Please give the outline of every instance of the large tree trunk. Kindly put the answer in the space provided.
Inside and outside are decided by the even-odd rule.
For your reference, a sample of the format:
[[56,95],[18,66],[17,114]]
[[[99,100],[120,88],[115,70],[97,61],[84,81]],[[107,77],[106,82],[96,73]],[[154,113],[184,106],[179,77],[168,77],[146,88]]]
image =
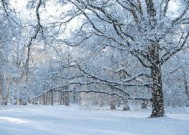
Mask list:
[[150,66],[151,72],[151,76],[153,81],[152,88],[152,112],[151,117],[163,117],[164,115],[164,101],[163,94],[162,81],[161,66],[159,54],[159,46],[156,42],[152,42],[150,47],[149,49],[149,53],[151,64],[151,68]]
[[152,112],[151,117],[163,117],[164,115],[164,102],[163,93],[162,84],[162,80],[161,76],[162,78],[161,71],[161,66],[152,66],[151,70],[152,80],[153,78],[152,93]]

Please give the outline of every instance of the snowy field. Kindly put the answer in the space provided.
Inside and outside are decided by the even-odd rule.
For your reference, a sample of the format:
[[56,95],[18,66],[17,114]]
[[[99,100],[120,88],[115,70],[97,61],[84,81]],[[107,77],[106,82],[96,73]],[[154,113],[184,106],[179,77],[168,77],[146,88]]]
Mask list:
[[185,112],[186,113],[168,113],[165,118],[159,118],[155,119],[147,118],[150,114],[150,111],[127,111],[127,112],[115,110],[116,111],[104,110],[83,110],[79,107],[75,106],[68,107],[62,106],[33,106],[29,105],[27,106],[13,106],[1,107],[0,112],[0,135],[189,135],[189,113]]

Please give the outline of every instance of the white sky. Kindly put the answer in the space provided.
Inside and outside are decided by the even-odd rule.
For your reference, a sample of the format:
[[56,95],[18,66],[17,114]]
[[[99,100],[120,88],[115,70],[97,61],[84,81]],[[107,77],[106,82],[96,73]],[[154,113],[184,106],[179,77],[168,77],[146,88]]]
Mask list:
[[[26,7],[27,3],[29,0],[10,0],[11,5],[18,11],[21,12],[22,17],[23,16],[28,16],[29,14],[28,12],[30,11],[26,11]],[[172,0],[174,1],[170,1],[169,5],[171,8],[171,9],[170,13],[174,13],[174,11],[178,10],[179,6],[178,0]],[[57,13],[58,12],[57,8],[55,8],[54,4],[48,4],[47,9],[48,9],[47,11],[49,15],[53,15]]]

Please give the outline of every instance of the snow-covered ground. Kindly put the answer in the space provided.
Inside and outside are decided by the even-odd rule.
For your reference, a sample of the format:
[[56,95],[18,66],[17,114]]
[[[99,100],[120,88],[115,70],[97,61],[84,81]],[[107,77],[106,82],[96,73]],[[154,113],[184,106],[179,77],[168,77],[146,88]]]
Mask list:
[[35,106],[29,105],[27,106],[11,106],[1,107],[0,112],[0,135],[189,135],[189,113],[168,113],[166,117],[153,119],[147,118],[150,114],[150,111],[126,111],[128,112],[121,111],[99,110],[83,110],[79,107],[75,106],[68,107],[62,106]]

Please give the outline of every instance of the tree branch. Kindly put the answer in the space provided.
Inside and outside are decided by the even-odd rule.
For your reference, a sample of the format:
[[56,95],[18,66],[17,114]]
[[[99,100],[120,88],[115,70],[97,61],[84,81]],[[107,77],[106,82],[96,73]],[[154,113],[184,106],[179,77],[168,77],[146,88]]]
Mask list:
[[182,19],[189,9],[189,1],[186,5],[186,7],[182,13],[176,18],[172,21],[172,26],[176,24],[176,22],[177,22]]
[[[189,35],[189,31],[188,31],[181,45],[179,45],[181,46],[175,49],[171,52],[172,51],[168,52],[162,56],[160,64],[162,65],[162,64],[168,60],[178,52],[185,46],[187,39],[188,41]],[[181,38],[182,38],[182,37],[181,36]],[[179,42],[180,42],[180,41],[179,40]]]

